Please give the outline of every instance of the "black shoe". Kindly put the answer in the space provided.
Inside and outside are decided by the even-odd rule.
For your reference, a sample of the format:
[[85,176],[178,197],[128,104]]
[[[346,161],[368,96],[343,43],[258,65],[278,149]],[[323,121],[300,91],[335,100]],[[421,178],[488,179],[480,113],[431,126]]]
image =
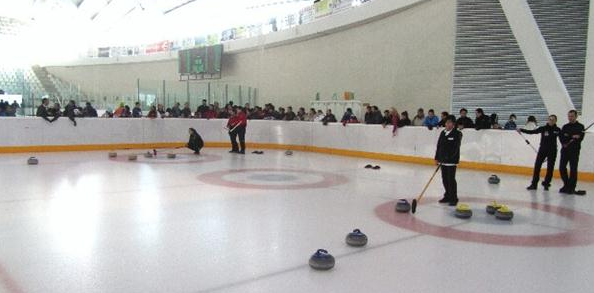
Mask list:
[[381,167],[379,165],[377,165],[371,168],[374,170],[379,170]]
[[542,184],[541,184],[544,188],[545,191],[548,191],[550,186],[552,185],[550,183],[542,182]]
[[194,151],[194,155],[200,155],[200,152],[196,151],[195,153]]
[[534,184],[532,184],[525,189],[529,190],[537,190],[537,186]]
[[245,154],[245,151],[243,150],[236,153],[240,154]]
[[370,169],[374,167],[373,166],[369,164],[365,166],[366,169]]
[[229,151],[229,153],[238,153],[238,151],[236,150],[233,150]]
[[458,199],[456,199],[451,201],[450,201],[448,205],[451,206],[457,206],[458,202]]
[[570,194],[570,193],[567,187],[563,186],[559,191],[559,193],[566,194]]
[[577,190],[573,192],[575,193],[573,194],[580,196],[584,196],[588,193],[584,190]]
[[444,197],[442,199],[437,202],[444,204],[445,203],[449,203],[450,201],[448,198]]

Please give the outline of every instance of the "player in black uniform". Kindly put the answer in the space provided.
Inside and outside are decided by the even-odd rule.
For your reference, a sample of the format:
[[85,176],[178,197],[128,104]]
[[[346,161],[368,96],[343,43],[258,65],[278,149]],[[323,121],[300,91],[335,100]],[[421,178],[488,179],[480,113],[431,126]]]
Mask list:
[[[583,125],[577,121],[577,111],[573,110],[568,112],[568,117],[569,123],[565,124],[562,128],[559,138],[562,145],[560,161],[560,175],[565,185],[558,192],[566,194],[576,194],[575,188],[576,188],[578,177],[578,170],[579,156],[581,148],[581,143],[584,137],[584,125]],[[568,163],[570,167],[570,171],[569,176],[567,169]],[[582,195],[582,191],[577,194]]]
[[189,136],[190,134],[189,140],[187,146],[190,149],[194,151],[194,154],[198,155],[200,154],[200,150],[204,147],[204,141],[194,128],[189,128]]
[[442,203],[447,203],[451,206],[456,206],[458,202],[457,192],[456,171],[460,158],[460,149],[462,137],[462,132],[461,132],[455,128],[456,120],[455,116],[451,115],[446,118],[445,128],[440,134],[437,146],[435,157],[436,164],[440,164],[441,166],[442,179],[445,191],[444,196],[439,202]]
[[540,173],[543,162],[547,159],[547,170],[545,178],[542,184],[546,191],[549,189],[553,174],[557,155],[557,139],[561,130],[556,126],[557,119],[557,115],[549,115],[547,124],[534,130],[518,129],[518,132],[530,134],[541,134],[540,146],[538,152],[535,163],[533,177],[531,185],[526,188],[529,190],[536,190],[540,177]]

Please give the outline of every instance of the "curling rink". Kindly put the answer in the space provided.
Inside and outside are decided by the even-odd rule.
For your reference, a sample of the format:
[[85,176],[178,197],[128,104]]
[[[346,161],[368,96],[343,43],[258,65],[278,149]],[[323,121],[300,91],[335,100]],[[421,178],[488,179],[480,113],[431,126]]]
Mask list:
[[[433,172],[434,167],[294,151],[290,157],[281,150],[264,150],[264,155],[235,155],[222,148],[206,148],[198,158],[185,150],[177,150],[177,159],[166,159],[166,151],[159,151],[156,158],[145,158],[142,150],[118,151],[118,158],[109,158],[106,151],[35,154],[41,163],[35,167],[25,163],[31,154],[1,155],[3,190],[0,196],[0,293],[40,292],[404,292],[592,292],[594,260],[594,184],[581,182],[577,186],[591,194],[583,197],[557,194],[561,181],[555,178],[551,191],[525,191],[529,177],[501,174],[500,185],[489,185],[487,180],[491,173],[460,169],[457,176],[460,201],[472,207],[474,215],[469,221],[454,218],[454,208],[436,203],[443,191],[438,173],[415,215],[394,213],[395,200],[402,198],[411,200],[418,195]],[[315,271],[308,266],[308,259],[319,248],[327,249],[336,259],[336,265],[331,271]],[[516,215],[511,222],[500,221],[485,212],[485,206],[493,200],[509,205]],[[345,245],[345,235],[356,227],[369,236],[368,245],[359,249]],[[367,164],[380,165],[380,170],[364,169]],[[138,154],[138,161],[128,161],[127,154]]]

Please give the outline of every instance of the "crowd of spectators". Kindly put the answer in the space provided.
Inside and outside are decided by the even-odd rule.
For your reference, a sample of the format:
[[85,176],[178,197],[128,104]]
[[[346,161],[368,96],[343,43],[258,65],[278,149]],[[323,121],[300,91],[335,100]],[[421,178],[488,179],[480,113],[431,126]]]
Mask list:
[[[306,121],[328,123],[339,122],[345,124],[355,123],[374,124],[386,126],[394,126],[394,129],[409,126],[423,126],[430,129],[444,126],[446,118],[451,114],[443,110],[438,117],[433,109],[429,109],[426,114],[423,108],[418,109],[415,116],[410,119],[407,111],[399,112],[394,108],[382,112],[377,106],[367,106],[364,115],[363,120],[359,120],[350,108],[342,115],[340,121],[330,109],[324,111],[311,108],[307,110],[301,106],[295,111],[292,106],[278,108],[271,104],[267,104],[262,107],[256,106],[252,108],[249,103],[241,106],[249,120],[267,120]],[[140,103],[136,102],[132,109],[122,102],[115,110],[107,109],[101,118],[169,118],[226,119],[232,116],[237,107],[231,102],[222,108],[217,101],[210,105],[205,99],[193,112],[188,102],[182,107],[180,103],[175,103],[171,108],[166,108],[161,104],[151,106],[148,112],[144,113]],[[467,109],[462,108],[456,122],[458,129],[473,128],[478,130],[487,129],[496,129],[513,130],[517,129],[516,115],[511,114],[503,126],[499,123],[499,118],[497,114],[486,115],[482,108],[477,108],[473,119],[469,117]],[[36,112],[39,117],[53,117],[53,119],[45,119],[51,122],[62,116],[68,117],[76,124],[74,118],[81,117],[98,117],[96,110],[88,101],[83,108],[71,100],[62,111],[60,103],[55,103],[50,108],[48,99],[44,99]],[[525,124],[525,129],[537,129],[537,122],[534,116],[529,116]],[[7,112],[9,108],[16,108],[18,104],[9,105],[3,101],[0,105],[0,111]]]
[[13,101],[12,103],[7,102],[9,101],[0,100],[0,117],[16,117],[17,112],[20,108],[21,107],[17,101]]

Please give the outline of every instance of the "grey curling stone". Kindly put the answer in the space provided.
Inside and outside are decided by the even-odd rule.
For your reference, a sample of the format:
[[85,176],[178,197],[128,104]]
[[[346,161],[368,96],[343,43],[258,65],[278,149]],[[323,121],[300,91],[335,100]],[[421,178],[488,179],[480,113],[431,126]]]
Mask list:
[[491,204],[490,204],[486,206],[486,212],[491,215],[494,215],[496,212],[500,207],[501,206],[495,206]]
[[395,211],[401,213],[407,213],[410,211],[411,207],[410,203],[405,199],[400,199],[396,204]]
[[488,180],[489,183],[492,184],[499,184],[500,182],[500,178],[496,175],[491,175]]
[[513,219],[514,215],[513,211],[508,211],[510,210],[505,211],[497,210],[495,213],[495,217],[500,220],[509,221]]
[[144,155],[145,158],[153,158],[153,154],[150,152],[146,152]]
[[128,158],[129,161],[136,161],[137,159],[137,155],[129,155]]
[[167,154],[167,158],[172,159],[176,158],[176,154],[172,153],[168,153],[170,154]]
[[108,156],[109,158],[113,158],[117,157],[117,153],[115,152],[109,152]]
[[38,159],[35,157],[31,157],[27,160],[27,164],[30,165],[37,165],[38,163]]
[[367,244],[368,240],[367,236],[358,229],[355,229],[355,230],[347,235],[345,240],[348,245],[358,247],[364,246]]
[[464,219],[468,219],[472,217],[473,213],[472,210],[462,210],[456,209],[455,214],[454,214],[456,218]]
[[293,151],[289,150],[288,149],[285,153],[285,155],[290,156],[294,155],[293,154]]
[[311,267],[316,270],[329,270],[333,268],[335,264],[335,258],[330,254],[329,254],[327,250],[321,249],[319,249],[310,257],[309,262],[310,267]]

